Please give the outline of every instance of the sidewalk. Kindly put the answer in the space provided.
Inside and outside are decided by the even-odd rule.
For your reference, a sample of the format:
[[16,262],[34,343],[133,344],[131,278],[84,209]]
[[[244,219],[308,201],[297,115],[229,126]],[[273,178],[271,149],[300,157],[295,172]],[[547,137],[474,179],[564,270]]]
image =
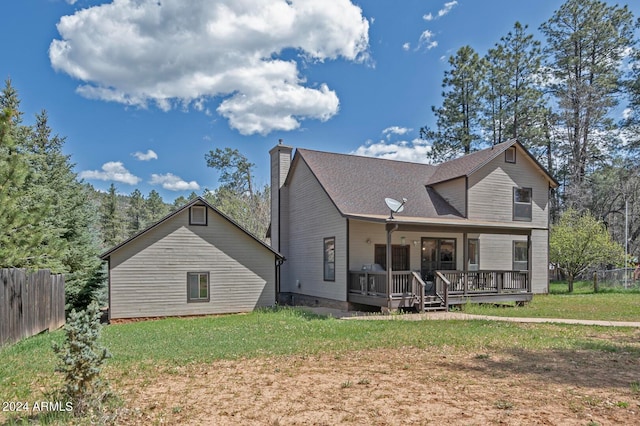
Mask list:
[[612,327],[631,327],[640,328],[640,322],[616,321],[586,320],[547,318],[530,318],[504,317],[480,315],[474,315],[456,312],[442,312],[412,313],[388,315],[354,311],[346,311],[335,309],[319,307],[299,307],[319,315],[329,316],[334,318],[352,320],[402,320],[406,321],[425,320],[483,320],[528,323],[552,323],[586,325]]

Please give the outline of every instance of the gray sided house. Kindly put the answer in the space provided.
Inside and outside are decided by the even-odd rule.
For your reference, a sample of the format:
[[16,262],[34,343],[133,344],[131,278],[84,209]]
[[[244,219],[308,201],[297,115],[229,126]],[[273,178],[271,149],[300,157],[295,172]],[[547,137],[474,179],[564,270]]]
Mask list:
[[[472,302],[529,301],[534,293],[548,293],[549,190],[559,185],[518,141],[512,140],[439,165],[430,165],[299,149],[280,144],[270,150],[272,199],[271,238],[273,249],[285,256],[288,261],[281,267],[279,295],[282,303],[323,305],[349,309],[363,306],[389,308],[446,309],[450,305]],[[404,210],[391,216],[384,198],[407,199]]]
[[102,254],[101,258],[109,262],[109,320],[130,318],[199,315],[244,312],[275,304],[277,269],[284,259],[280,254],[257,239],[228,217],[199,197],[127,240]]

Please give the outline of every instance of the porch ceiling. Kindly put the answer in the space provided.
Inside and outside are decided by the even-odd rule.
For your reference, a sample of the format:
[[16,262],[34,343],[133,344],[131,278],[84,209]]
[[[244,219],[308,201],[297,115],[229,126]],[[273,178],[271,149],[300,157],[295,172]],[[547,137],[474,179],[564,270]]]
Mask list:
[[483,221],[466,219],[455,219],[435,218],[396,216],[391,220],[388,215],[348,215],[349,219],[359,220],[363,221],[398,225],[398,231],[412,231],[428,228],[429,230],[438,229],[438,230],[461,231],[473,233],[511,234],[516,235],[529,235],[532,230],[548,230],[548,228],[543,228],[535,226],[527,222],[510,223]]

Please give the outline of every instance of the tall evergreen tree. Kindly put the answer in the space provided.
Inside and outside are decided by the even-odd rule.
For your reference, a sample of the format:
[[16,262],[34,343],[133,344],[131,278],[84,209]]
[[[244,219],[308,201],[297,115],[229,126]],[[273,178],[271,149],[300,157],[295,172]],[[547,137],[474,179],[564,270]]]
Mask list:
[[107,197],[103,201],[101,208],[101,221],[100,219],[103,241],[103,242],[106,247],[110,247],[120,243],[123,238],[124,233],[122,217],[122,213],[118,206],[118,199],[115,185],[111,183]]
[[19,113],[19,99],[15,90],[8,79],[0,97],[0,167],[0,267],[48,267],[56,271],[60,270],[61,266],[56,257],[57,235],[49,226],[39,226],[47,217],[46,205],[39,203],[33,196],[33,188],[27,183],[32,179],[33,173],[28,152],[24,150],[24,142],[30,130],[21,124],[21,113]]
[[486,66],[483,59],[469,46],[464,46],[457,51],[456,55],[449,58],[450,69],[445,72],[443,83],[443,104],[441,108],[432,107],[436,120],[436,129],[423,128],[419,131],[422,138],[431,142],[432,146],[429,156],[439,162],[454,158],[462,154],[467,154],[477,149],[482,142],[480,135],[480,114],[482,106],[481,100],[484,93],[483,79]]
[[142,230],[147,226],[148,216],[146,202],[143,195],[138,188],[136,189],[130,194],[127,212],[128,224],[127,230],[129,236],[133,235]]
[[616,95],[620,88],[622,73],[621,66],[625,55],[632,43],[633,33],[633,17],[627,6],[622,7],[597,0],[567,0],[540,29],[546,38],[546,65],[550,71],[550,90],[556,100],[558,109],[557,119],[566,136],[559,141],[562,150],[559,154],[567,158],[567,167],[569,188],[564,188],[570,205],[581,204],[580,196],[587,172],[595,158],[606,157],[610,151],[602,149],[612,141],[601,137],[602,132],[611,128],[612,122],[608,114],[617,103]]
[[169,206],[165,204],[162,198],[158,192],[154,190],[151,190],[147,197],[146,202],[146,208],[149,216],[149,220],[151,223],[155,222],[159,220],[169,213]]
[[546,149],[548,145],[545,133],[545,123],[547,116],[542,89],[536,80],[540,74],[542,55],[539,41],[534,40],[533,35],[527,33],[527,27],[516,21],[513,30],[501,39],[494,48],[490,49],[486,57],[487,68],[484,116],[484,125],[494,145],[515,137],[541,159],[547,157]]

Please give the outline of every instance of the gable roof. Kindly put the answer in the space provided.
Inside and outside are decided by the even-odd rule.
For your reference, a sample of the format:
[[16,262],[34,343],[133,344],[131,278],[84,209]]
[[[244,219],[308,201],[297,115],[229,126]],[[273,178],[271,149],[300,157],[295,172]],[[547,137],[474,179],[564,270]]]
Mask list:
[[474,152],[452,160],[442,163],[437,166],[437,170],[425,184],[432,185],[472,174],[506,151],[510,147],[515,146],[519,148],[521,152],[525,153],[529,159],[543,174],[554,188],[560,185],[517,139],[511,139],[486,149]]
[[292,168],[294,169],[299,161],[305,162],[341,214],[345,216],[353,216],[373,214],[388,215],[389,211],[382,200],[387,197],[399,199],[405,197],[412,201],[405,206],[404,214],[412,216],[455,218],[462,218],[461,214],[441,197],[437,192],[424,184],[438,167],[432,165],[359,156],[355,155],[329,153],[297,148]]
[[285,260],[284,256],[279,253],[250,233],[238,223],[222,212],[213,206],[202,197],[198,197],[176,210],[170,213],[155,223],[103,253],[99,256],[102,260],[106,260],[112,253],[155,228],[189,208],[195,205],[204,205],[212,210],[228,222],[232,226],[237,228],[246,234],[258,243],[270,251],[280,259]]
[[470,175],[477,171],[511,147],[516,146],[546,178],[551,186],[555,187],[559,184],[545,169],[515,138],[506,142],[436,165],[416,163],[347,154],[338,154],[298,148],[285,184],[288,185],[294,170],[300,161],[306,164],[337,209],[344,216],[362,217],[369,216],[389,216],[389,210],[382,201],[388,197],[397,199],[406,198],[411,201],[405,205],[404,216],[443,219],[464,219],[463,215],[446,201],[431,185]]

